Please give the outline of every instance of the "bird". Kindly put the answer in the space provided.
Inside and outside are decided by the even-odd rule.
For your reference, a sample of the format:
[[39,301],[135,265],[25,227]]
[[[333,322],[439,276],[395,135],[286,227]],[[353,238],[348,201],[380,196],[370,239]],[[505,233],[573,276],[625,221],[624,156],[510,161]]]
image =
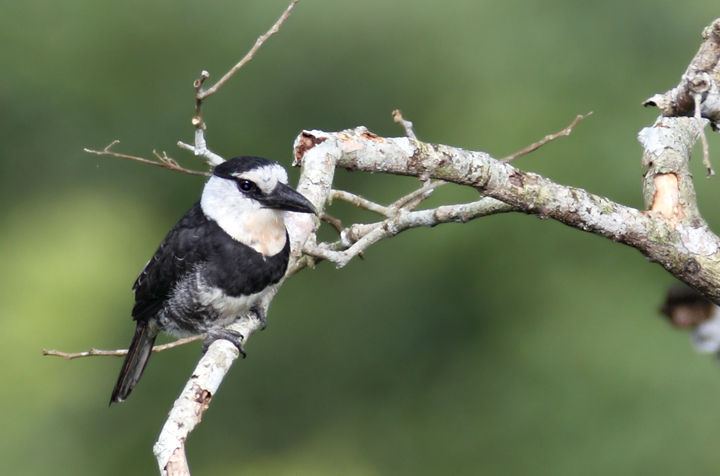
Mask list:
[[205,334],[203,352],[214,340],[227,339],[234,343],[244,356],[243,335],[225,328],[248,311],[257,310],[263,322],[265,318],[258,305],[261,300],[283,277],[287,269],[290,252],[290,241],[284,221],[285,212],[317,214],[315,207],[307,198],[289,186],[287,171],[279,163],[259,157],[243,156],[228,160],[216,166],[204,187],[200,200],[193,205],[170,231],[134,283],[135,301],[131,314],[137,326],[109,404],[123,402],[139,381],[147,364],[154,342],[160,331],[180,337]]

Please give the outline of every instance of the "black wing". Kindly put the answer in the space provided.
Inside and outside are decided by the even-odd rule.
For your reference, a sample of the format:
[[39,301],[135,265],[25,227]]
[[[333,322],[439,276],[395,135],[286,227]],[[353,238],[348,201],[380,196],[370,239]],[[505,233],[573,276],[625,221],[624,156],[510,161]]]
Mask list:
[[154,255],[138,277],[133,287],[136,295],[136,300],[132,313],[134,320],[146,320],[154,316],[159,312],[172,290],[176,282],[193,269],[196,264],[207,260],[205,248],[197,245],[208,237],[214,224],[210,222],[204,214],[198,202],[184,215],[168,234]]
[[208,219],[204,214],[199,203],[196,203],[169,233],[138,278],[133,288],[136,294],[136,302],[132,313],[134,320],[146,320],[156,315],[161,309],[173,290],[174,285],[201,263],[204,269],[207,285],[222,288],[226,294],[231,296],[250,295],[260,292],[268,286],[279,282],[286,272],[290,251],[290,244],[287,235],[284,249],[275,256],[266,257],[252,248],[235,240],[222,230],[217,223]]

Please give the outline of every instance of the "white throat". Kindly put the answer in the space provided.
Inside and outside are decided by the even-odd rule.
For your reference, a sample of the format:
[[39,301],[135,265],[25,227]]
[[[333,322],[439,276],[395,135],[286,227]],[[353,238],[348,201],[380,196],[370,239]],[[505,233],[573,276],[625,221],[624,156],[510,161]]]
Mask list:
[[282,250],[286,243],[286,230],[283,219],[284,211],[264,208],[256,201],[242,194],[232,180],[212,176],[205,185],[200,204],[206,217],[216,222],[227,233],[234,239],[254,249],[265,256],[274,256]]

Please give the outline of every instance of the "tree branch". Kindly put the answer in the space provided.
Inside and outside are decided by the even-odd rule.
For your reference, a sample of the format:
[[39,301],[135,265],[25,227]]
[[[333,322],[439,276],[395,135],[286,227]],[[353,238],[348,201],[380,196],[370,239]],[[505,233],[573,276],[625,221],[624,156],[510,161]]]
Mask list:
[[656,94],[644,102],[643,106],[655,106],[659,108],[663,116],[669,117],[684,116],[695,116],[696,108],[695,94],[700,94],[702,99],[700,110],[701,116],[710,120],[714,130],[718,130],[718,125],[720,121],[720,89],[718,85],[720,78],[720,19],[717,19],[703,31],[703,41],[698,52],[689,65],[678,86],[662,94]]
[[226,160],[208,149],[204,133],[205,127],[198,127],[195,131],[195,145],[190,145],[178,140],[177,144],[180,148],[191,151],[194,155],[203,159],[205,163],[212,167],[216,166],[225,161]]
[[418,140],[416,136],[413,129],[413,123],[403,118],[401,110],[397,109],[392,112],[393,119],[396,123],[401,125],[405,130],[408,137],[414,140]]
[[[329,193],[320,185],[332,180],[331,166],[350,170],[413,176],[421,179],[432,178],[474,187],[483,195],[502,202],[512,209],[544,218],[554,219],[574,228],[593,233],[635,248],[714,301],[720,303],[720,253],[720,240],[709,229],[697,211],[693,187],[687,167],[692,148],[699,136],[699,128],[694,118],[662,118],[652,127],[641,132],[641,141],[646,150],[644,161],[651,167],[646,176],[646,192],[652,195],[650,212],[638,210],[589,193],[584,190],[558,184],[536,174],[521,171],[482,152],[472,152],[448,146],[429,144],[405,138],[381,138],[361,127],[336,133],[305,131],[295,140],[296,162],[314,177],[303,191],[322,204]],[[389,222],[384,226],[373,229],[347,250],[342,252],[318,245],[309,244],[304,251],[314,256],[331,260],[339,266],[346,264],[348,259],[377,240],[394,234],[396,222]],[[676,186],[658,188],[654,180],[673,175],[677,181]],[[676,206],[668,215],[654,208],[667,199]]]
[[[157,460],[161,475],[168,476],[190,475],[185,454],[185,442],[189,434],[201,420],[204,412],[209,406],[212,399],[233,363],[239,356],[239,350],[233,343],[221,339],[212,343],[197,365],[181,394],[175,402],[153,448]],[[254,312],[250,312],[228,327],[244,336],[243,343],[256,331],[262,328],[264,322]],[[266,310],[272,297],[270,297],[261,304]]]
[[158,161],[154,161],[134,156],[119,153],[111,151],[111,148],[120,142],[119,140],[115,140],[107,146],[101,151],[84,148],[84,152],[100,155],[106,155],[136,161],[149,165],[160,166],[172,170],[194,175],[208,176],[211,174],[205,172],[182,168],[175,160],[167,156],[165,152],[161,155],[154,151],[152,152],[158,159]]
[[202,101],[214,93],[230,79],[247,63],[251,60],[262,45],[273,35],[278,32],[280,27],[289,17],[292,10],[299,0],[292,0],[290,4],[273,26],[263,35],[258,38],[253,46],[247,54],[214,85],[205,91],[199,91],[197,94],[198,99]]
[[511,206],[490,198],[484,198],[478,201],[461,205],[442,206],[432,209],[417,211],[412,211],[401,209],[388,219],[381,222],[368,225],[356,224],[342,231],[340,242],[316,244],[312,238],[303,246],[303,252],[314,257],[331,261],[339,268],[344,267],[351,259],[365,251],[369,247],[383,239],[392,237],[403,231],[419,227],[433,227],[440,224],[453,222],[462,223],[481,217],[499,213],[507,213],[515,209]]
[[577,115],[571,124],[561,131],[557,133],[545,136],[542,140],[536,142],[516,153],[501,159],[504,162],[509,162],[534,151],[551,141],[563,136],[569,136],[575,126],[582,120],[592,114],[592,111],[585,115]]
[[[638,136],[644,150],[642,161],[647,170],[642,182],[647,210],[638,210],[576,188],[559,184],[537,174],[521,171],[507,162],[571,131],[582,115],[567,128],[503,160],[497,160],[486,153],[421,142],[414,138],[411,124],[396,113],[396,120],[405,127],[409,137],[385,138],[373,134],[363,127],[339,132],[303,131],[294,142],[295,165],[302,167],[297,190],[308,198],[323,217],[326,205],[334,199],[344,200],[382,215],[384,219],[376,223],[351,225],[343,230],[338,220],[329,221],[340,230],[340,241],[319,244],[315,235],[321,220],[305,214],[288,213],[286,223],[291,243],[291,256],[285,279],[302,269],[324,259],[342,267],[373,244],[411,228],[466,221],[493,214],[517,211],[559,221],[566,225],[633,247],[714,302],[720,305],[720,239],[709,230],[697,207],[693,182],[687,166],[693,146],[702,135],[704,124],[698,117],[709,119],[716,130],[720,121],[720,95],[718,65],[720,54],[720,22],[718,18],[704,33],[704,43],[677,87],[663,95],[654,96],[644,104],[658,106],[663,114],[652,127],[643,129]],[[154,448],[162,475],[189,474],[184,449],[186,438],[201,418],[230,367],[239,355],[236,346],[221,339],[212,344],[201,360],[174,406]],[[337,167],[358,171],[413,176],[424,182],[422,187],[387,207],[347,192],[332,189],[334,174]],[[216,91],[249,60],[266,39],[277,31],[298,0],[294,1],[267,34],[260,37],[251,51],[212,88],[204,92],[201,87],[208,75],[204,72],[196,83],[195,145],[179,144],[214,166],[224,160],[207,149],[201,115],[202,100]],[[414,210],[434,188],[447,182],[475,188],[482,196],[477,202],[442,206],[427,210]],[[252,311],[230,327],[244,336],[243,343],[264,324]],[[87,151],[101,155],[112,155],[183,171],[170,157],[157,155],[160,163],[109,152],[115,142],[102,151]],[[261,304],[265,313],[278,288],[279,283]]]
[[[127,355],[128,349],[106,350],[102,350],[93,348],[87,351],[76,353],[68,353],[60,351],[43,349],[41,354],[48,356],[56,356],[61,357],[67,360],[71,360],[77,358],[96,356],[118,356],[118,357]],[[202,334],[201,335],[178,339],[170,343],[153,346],[152,351],[153,353],[157,353],[193,342],[204,339],[206,335]]]

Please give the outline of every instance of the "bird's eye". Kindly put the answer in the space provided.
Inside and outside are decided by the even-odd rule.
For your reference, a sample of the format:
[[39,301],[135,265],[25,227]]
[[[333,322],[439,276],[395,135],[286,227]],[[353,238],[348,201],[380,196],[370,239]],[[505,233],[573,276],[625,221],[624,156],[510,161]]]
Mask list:
[[238,185],[239,189],[243,192],[248,192],[252,191],[255,187],[255,185],[253,182],[246,180],[239,180]]

